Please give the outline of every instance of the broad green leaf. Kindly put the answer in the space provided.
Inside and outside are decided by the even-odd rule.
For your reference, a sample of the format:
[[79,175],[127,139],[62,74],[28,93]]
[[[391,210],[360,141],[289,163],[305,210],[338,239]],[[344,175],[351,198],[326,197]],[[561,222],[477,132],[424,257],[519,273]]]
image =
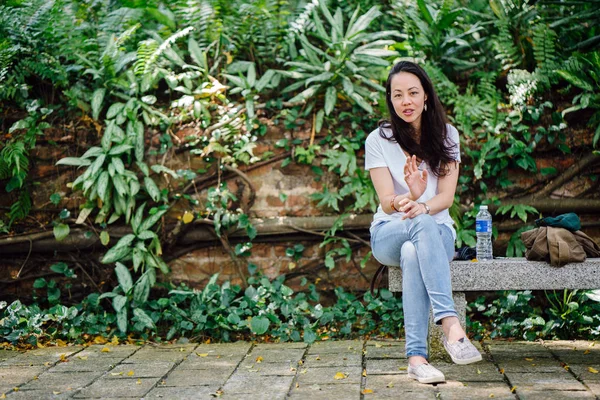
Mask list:
[[150,291],[150,282],[146,273],[143,274],[135,285],[134,290],[133,298],[137,305],[141,305],[145,303],[148,299]]
[[421,12],[421,14],[429,26],[432,26],[434,21],[425,1],[426,0],[417,0],[417,4],[419,9]]
[[108,110],[106,116],[107,119],[112,119],[124,109],[125,105],[124,103],[119,102],[111,105]]
[[125,167],[123,161],[119,158],[121,157],[112,157],[111,160],[111,162],[115,169],[118,174],[123,174],[125,171]]
[[323,109],[321,109],[317,112],[315,120],[315,132],[318,133],[319,133],[322,127],[324,119],[324,116],[325,114]]
[[99,114],[100,113],[106,90],[105,88],[100,88],[95,90],[92,96],[91,103],[92,115],[93,119],[98,120]]
[[109,244],[110,240],[110,236],[108,232],[106,231],[102,231],[100,235],[100,237],[101,243],[105,246],[107,246]]
[[140,206],[139,206],[135,213],[134,217],[131,224],[134,233],[137,233],[140,225],[142,221],[144,210],[146,203],[144,203]]
[[248,117],[251,118],[255,117],[254,116],[254,101],[251,99],[246,99],[245,103]]
[[255,88],[257,92],[260,92],[271,83],[273,77],[276,75],[274,70],[268,69],[263,75],[256,83]]
[[327,88],[325,96],[325,101],[324,110],[326,115],[329,115],[333,110],[335,106],[337,99],[337,91],[335,87],[331,86]]
[[96,159],[91,165],[89,169],[90,173],[90,176],[94,176],[100,170],[104,163],[106,157],[105,154],[100,154]]
[[151,168],[154,172],[159,173],[166,173],[170,175],[175,179],[177,179],[179,177],[176,172],[169,168],[159,164],[154,164],[156,165],[151,166]]
[[128,320],[127,315],[127,307],[123,307],[117,314],[117,326],[121,332],[126,333],[127,331],[127,324]]
[[358,93],[354,92],[350,97],[354,100],[355,100],[358,105],[366,111],[370,113],[374,113],[371,105],[361,96]]
[[87,218],[91,213],[93,210],[93,208],[85,208],[81,210],[79,215],[76,221],[76,224],[83,224]]
[[70,229],[69,225],[60,223],[54,226],[53,231],[55,237],[57,241],[61,241],[65,239],[69,234],[70,233]]
[[153,232],[149,230],[146,230],[141,232],[136,236],[140,239],[143,240],[152,239],[156,237],[156,234]]
[[298,102],[310,99],[311,97],[315,95],[319,89],[321,85],[317,85],[310,87],[288,101],[292,103]]
[[151,329],[155,329],[156,327],[153,321],[142,309],[138,308],[133,308],[133,313],[138,320],[140,322],[147,328]]
[[357,19],[355,23],[348,26],[348,29],[345,36],[347,40],[352,38],[352,37],[368,28],[372,21],[382,15],[382,14],[375,5],[374,7],[370,8],[367,12]]
[[269,327],[270,323],[267,317],[263,316],[255,316],[251,318],[250,326],[251,330],[254,334],[259,335],[266,333]]
[[150,171],[147,165],[143,162],[138,160],[137,162],[136,160],[136,164],[145,176],[149,176],[150,172]]
[[156,213],[152,215],[151,215],[143,221],[139,227],[139,231],[149,230],[156,222],[158,222],[167,211],[168,210],[161,210]]
[[206,71],[207,67],[206,62],[206,53],[201,50],[198,44],[194,39],[190,37],[188,47],[189,52],[192,59],[196,64],[198,66],[202,68]]
[[133,148],[133,146],[126,144],[122,144],[117,146],[116,146],[111,149],[108,154],[113,156],[122,154]]
[[116,295],[113,299],[113,308],[118,312],[120,311],[126,306],[127,302],[127,297],[126,297],[122,295]]
[[115,270],[119,284],[122,290],[126,293],[130,291],[133,286],[132,276],[126,266],[119,262],[118,261],[116,264]]
[[335,75],[331,72],[324,72],[322,73],[314,76],[306,80],[305,83],[306,86],[314,82],[324,82],[329,80]]
[[84,153],[81,157],[82,158],[96,157],[104,153],[104,152],[101,147],[93,146]]
[[593,85],[588,82],[586,77],[582,77],[575,75],[569,71],[563,70],[558,70],[557,73],[570,83],[584,90],[593,91],[594,89]]
[[103,171],[100,175],[97,182],[97,190],[98,196],[104,203],[106,200],[107,192],[108,190],[110,178],[108,173],[107,171]]
[[161,194],[160,196],[160,191],[157,186],[153,179],[150,177],[146,176],[145,178],[144,176],[144,183],[146,190],[152,199],[156,202],[160,201]]
[[58,165],[81,166],[88,166],[92,164],[92,162],[90,159],[77,157],[66,157],[61,159],[55,164]]
[[248,69],[247,78],[248,86],[253,88],[256,82],[256,69],[254,63],[253,63],[251,64],[250,64]]
[[126,196],[129,194],[128,191],[128,187],[123,179],[121,175],[115,175],[112,180],[113,181],[113,185],[120,197],[121,196]]

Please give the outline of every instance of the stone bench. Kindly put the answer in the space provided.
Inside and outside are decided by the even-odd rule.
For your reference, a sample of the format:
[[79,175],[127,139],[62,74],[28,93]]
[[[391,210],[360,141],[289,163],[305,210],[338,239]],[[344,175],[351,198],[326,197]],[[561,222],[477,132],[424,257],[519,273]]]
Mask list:
[[[466,307],[465,292],[470,291],[527,290],[596,289],[600,288],[600,258],[591,258],[582,263],[571,263],[559,268],[553,267],[545,262],[529,261],[524,258],[500,258],[485,262],[453,261],[450,266],[454,302],[461,324],[465,326]],[[430,359],[447,359],[441,343],[441,328],[434,325],[430,315],[429,346]],[[389,289],[393,292],[402,292],[402,273],[400,268],[389,267]]]

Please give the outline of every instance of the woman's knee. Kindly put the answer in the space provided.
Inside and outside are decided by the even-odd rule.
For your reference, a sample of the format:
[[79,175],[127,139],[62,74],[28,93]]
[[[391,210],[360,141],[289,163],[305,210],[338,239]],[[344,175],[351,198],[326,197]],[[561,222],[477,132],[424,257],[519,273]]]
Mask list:
[[411,241],[406,241],[401,248],[401,263],[402,267],[415,264],[417,261],[417,253],[416,249],[414,245]]

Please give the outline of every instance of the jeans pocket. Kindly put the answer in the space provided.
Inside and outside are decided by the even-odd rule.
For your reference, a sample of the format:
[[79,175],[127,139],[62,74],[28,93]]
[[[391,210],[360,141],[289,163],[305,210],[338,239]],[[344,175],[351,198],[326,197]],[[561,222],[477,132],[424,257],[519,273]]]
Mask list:
[[382,226],[389,222],[389,220],[383,220],[376,222],[370,229],[371,237],[370,242],[371,244],[371,248],[373,248],[373,244],[374,244],[377,233]]

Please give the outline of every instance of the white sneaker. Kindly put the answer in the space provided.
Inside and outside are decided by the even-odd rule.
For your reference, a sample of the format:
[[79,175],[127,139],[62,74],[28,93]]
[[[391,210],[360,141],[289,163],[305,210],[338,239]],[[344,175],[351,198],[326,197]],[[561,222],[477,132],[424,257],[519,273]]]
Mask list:
[[440,383],[445,382],[445,377],[442,372],[437,369],[428,363],[424,363],[414,367],[409,364],[408,369],[408,377],[417,380],[421,383]]
[[467,337],[465,337],[458,341],[452,344],[450,344],[445,336],[443,336],[443,345],[450,356],[454,363],[464,365],[480,361],[482,360],[482,356],[475,346],[471,343]]

